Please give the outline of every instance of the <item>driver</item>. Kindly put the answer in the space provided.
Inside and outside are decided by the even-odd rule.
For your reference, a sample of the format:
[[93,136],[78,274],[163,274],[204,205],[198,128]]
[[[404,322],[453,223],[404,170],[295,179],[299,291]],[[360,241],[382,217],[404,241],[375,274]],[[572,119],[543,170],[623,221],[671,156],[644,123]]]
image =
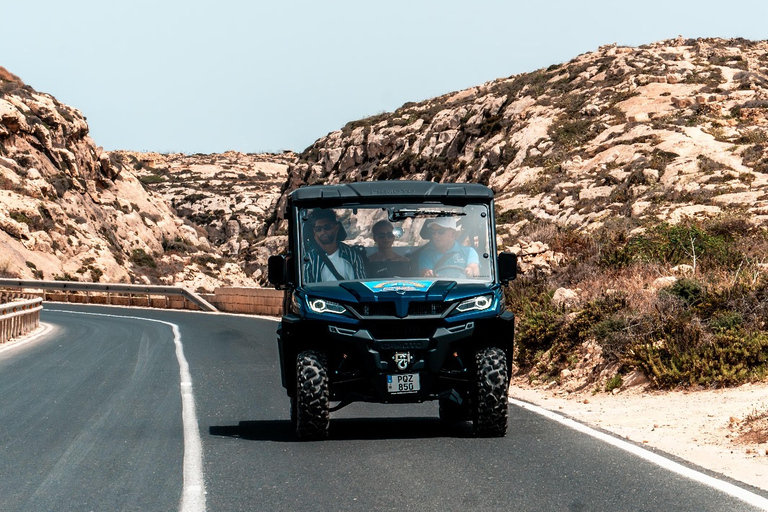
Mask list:
[[340,241],[346,238],[346,232],[337,219],[334,211],[330,209],[315,209],[308,218],[308,226],[313,236],[313,243],[305,255],[304,278],[305,282],[312,282],[344,280],[365,278],[365,271],[364,262],[360,254],[354,249]]
[[424,277],[432,277],[440,275],[448,275],[440,270],[454,270],[454,274],[460,270],[465,277],[477,277],[479,273],[479,260],[477,252],[471,247],[460,245],[457,241],[458,232],[457,219],[448,217],[442,217],[427,221],[425,233],[430,240],[419,253],[418,260],[419,274]]

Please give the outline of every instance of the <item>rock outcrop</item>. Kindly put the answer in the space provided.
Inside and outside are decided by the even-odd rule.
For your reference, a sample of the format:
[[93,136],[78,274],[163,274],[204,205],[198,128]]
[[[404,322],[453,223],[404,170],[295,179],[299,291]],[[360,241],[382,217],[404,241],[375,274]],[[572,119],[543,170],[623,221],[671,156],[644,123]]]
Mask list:
[[[476,87],[420,102],[405,104],[396,111],[353,122],[319,140],[301,155],[298,164],[291,169],[284,193],[305,184],[405,178],[424,179],[446,182],[480,182],[496,191],[501,234],[511,247],[515,242],[505,229],[537,218],[592,231],[618,218],[639,225],[648,220],[677,222],[686,217],[709,217],[740,210],[758,224],[768,218],[768,42],[714,39],[685,40],[680,38],[635,48],[610,45],[549,68],[496,80]],[[284,225],[279,207],[266,229],[274,233]]]
[[289,168],[297,162],[297,155],[291,152],[276,154],[248,154],[232,151],[221,154],[207,155],[160,154],[117,151],[111,153],[111,158],[121,161],[150,190],[162,196],[178,216],[195,226],[211,245],[219,251],[223,257],[242,267],[251,278],[264,284],[266,261],[270,253],[261,234],[266,219],[271,216],[287,177]]
[[89,138],[87,121],[80,111],[60,103],[50,95],[38,92],[0,67],[0,275],[13,277],[69,280],[182,284],[191,288],[209,290],[221,284],[254,285],[254,281],[236,263],[223,261],[217,249],[194,224],[177,216],[161,195],[148,192],[140,180],[119,156],[106,153]]

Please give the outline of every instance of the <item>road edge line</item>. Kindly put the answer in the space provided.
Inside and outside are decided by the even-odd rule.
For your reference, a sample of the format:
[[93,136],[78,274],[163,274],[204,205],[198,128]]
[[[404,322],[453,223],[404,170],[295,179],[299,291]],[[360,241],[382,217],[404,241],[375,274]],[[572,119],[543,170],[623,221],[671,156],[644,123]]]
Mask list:
[[661,455],[607,433],[599,431],[577,421],[533,404],[509,397],[508,402],[519,407],[533,412],[587,435],[630,453],[667,470],[718,490],[741,501],[768,511],[768,499],[731,483],[721,480],[685,466]]
[[0,345],[0,353],[22,346],[35,340],[51,332],[53,328],[50,324],[40,322],[40,327],[30,332],[18,337],[1,344]]
[[202,460],[203,456],[202,443],[196,413],[191,374],[189,370],[189,365],[184,355],[180,331],[177,324],[161,320],[133,316],[77,311],[47,309],[44,311],[77,314],[137,320],[158,323],[171,327],[174,337],[175,353],[180,371],[180,388],[182,403],[182,415],[184,446],[183,461],[183,484],[181,501],[179,507],[180,512],[206,512],[206,495]]

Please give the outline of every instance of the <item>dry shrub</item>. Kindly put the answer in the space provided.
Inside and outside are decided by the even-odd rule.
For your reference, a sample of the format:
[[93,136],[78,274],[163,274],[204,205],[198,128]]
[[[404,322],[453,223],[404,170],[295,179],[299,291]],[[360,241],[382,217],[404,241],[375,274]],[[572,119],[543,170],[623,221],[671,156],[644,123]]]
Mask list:
[[738,426],[738,434],[735,441],[744,444],[757,444],[768,443],[768,409],[761,410],[756,409],[745,418]]
[[14,268],[12,263],[10,259],[0,260],[0,278],[19,278],[20,276],[18,272]]
[[[582,233],[543,222],[532,223],[527,227],[526,238],[547,243],[552,249],[567,255],[567,261],[548,275],[523,276],[510,289],[507,296],[509,307],[518,315],[515,362],[522,368],[536,371],[538,378],[557,379],[560,370],[569,367],[579,346],[593,340],[601,346],[606,363],[622,363],[622,369],[640,368],[656,387],[697,386],[728,386],[761,379],[768,375],[768,334],[765,320],[768,316],[768,278],[765,267],[768,244],[764,231],[756,229],[743,219],[731,217],[708,223],[651,226],[638,240],[615,230],[596,235]],[[696,256],[696,274],[678,277],[677,283],[658,291],[653,282],[659,277],[672,275],[671,266],[691,262]],[[560,286],[578,290],[579,304],[567,310],[559,309],[552,303],[552,295]]]

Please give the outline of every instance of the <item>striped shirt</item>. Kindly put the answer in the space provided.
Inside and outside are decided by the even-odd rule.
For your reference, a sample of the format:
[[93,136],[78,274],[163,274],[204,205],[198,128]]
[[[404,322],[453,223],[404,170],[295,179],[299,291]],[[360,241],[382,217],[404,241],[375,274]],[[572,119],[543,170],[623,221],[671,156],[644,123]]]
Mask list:
[[[326,266],[321,256],[322,249],[311,247],[306,251],[302,267],[302,276],[305,283],[323,282],[323,274],[328,275],[329,270]],[[341,258],[350,264],[354,275],[350,277],[344,275],[343,269],[337,268],[342,277],[356,279],[361,279],[366,278],[364,262],[358,251],[343,243],[338,243],[338,253]]]

